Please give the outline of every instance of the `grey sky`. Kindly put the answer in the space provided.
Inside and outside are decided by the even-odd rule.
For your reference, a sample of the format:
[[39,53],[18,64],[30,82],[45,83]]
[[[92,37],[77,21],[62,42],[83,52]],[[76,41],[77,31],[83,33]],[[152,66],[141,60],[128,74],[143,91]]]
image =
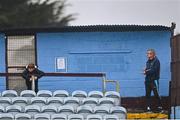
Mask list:
[[76,18],[78,18],[76,20],[71,22],[70,25],[85,25],[104,24],[140,24],[147,25],[151,24],[156,25],[163,25],[170,26],[172,22],[176,22],[177,26],[175,33],[180,33],[180,0],[68,0],[68,1],[72,6],[67,8],[66,11],[68,13],[76,13],[78,14]]

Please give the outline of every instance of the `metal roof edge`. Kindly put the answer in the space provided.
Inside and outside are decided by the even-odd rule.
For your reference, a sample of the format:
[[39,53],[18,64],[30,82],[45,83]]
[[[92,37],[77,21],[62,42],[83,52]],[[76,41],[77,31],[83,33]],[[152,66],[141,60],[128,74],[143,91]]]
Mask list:
[[12,33],[16,34],[20,33],[29,34],[37,33],[41,32],[39,33],[45,32],[43,33],[50,32],[120,32],[143,31],[172,31],[171,27],[169,27],[161,25],[80,25],[78,26],[72,26],[54,27],[33,27],[15,28],[8,28],[0,29],[0,33],[10,34]]

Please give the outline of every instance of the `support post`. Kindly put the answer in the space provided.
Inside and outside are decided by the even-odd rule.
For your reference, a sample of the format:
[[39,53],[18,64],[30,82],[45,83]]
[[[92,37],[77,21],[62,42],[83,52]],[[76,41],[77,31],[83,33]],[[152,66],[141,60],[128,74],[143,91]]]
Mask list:
[[32,90],[35,91],[35,79],[36,78],[32,77]]

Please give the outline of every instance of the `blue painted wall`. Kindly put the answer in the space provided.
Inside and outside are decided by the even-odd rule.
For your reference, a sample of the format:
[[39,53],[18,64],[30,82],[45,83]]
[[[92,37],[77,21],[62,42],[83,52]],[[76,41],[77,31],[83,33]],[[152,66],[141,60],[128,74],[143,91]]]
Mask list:
[[[168,87],[168,83],[171,77],[170,76],[170,31],[150,31],[146,32],[80,32],[58,33],[37,33],[38,64],[39,68],[46,72],[55,72],[55,57],[67,57],[67,64],[68,72],[105,72],[108,79],[119,80],[120,82],[120,91],[122,96],[127,97],[132,96],[130,97],[143,96],[144,94],[144,76],[142,73],[143,68],[145,67],[146,57],[146,50],[149,48],[153,48],[157,51],[157,55],[161,62],[160,94],[167,97],[169,88]],[[52,90],[61,89],[65,89],[71,91],[79,89],[88,91],[93,90],[101,90],[102,88],[101,82],[100,78],[61,78],[43,77],[39,82],[40,89],[48,89]],[[114,86],[109,85],[107,90],[114,90]]]
[[[0,32],[0,52],[1,50],[0,55],[0,72],[5,72],[5,39],[4,34],[1,34]],[[0,91],[2,91],[6,89],[6,82],[4,77],[0,77]]]

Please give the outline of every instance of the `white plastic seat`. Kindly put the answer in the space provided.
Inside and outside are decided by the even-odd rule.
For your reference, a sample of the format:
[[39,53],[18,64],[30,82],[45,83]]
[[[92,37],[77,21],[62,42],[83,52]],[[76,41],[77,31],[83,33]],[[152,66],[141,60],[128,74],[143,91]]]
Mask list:
[[96,114],[103,115],[101,116],[108,114],[109,114],[109,109],[110,111],[109,107],[105,106],[98,106],[94,107],[94,113]]
[[88,105],[93,108],[98,105],[98,99],[96,98],[88,97],[82,100],[82,105]]
[[108,91],[105,93],[105,97],[113,98],[115,102],[115,105],[120,105],[121,104],[121,100],[120,93],[119,93],[115,91]]
[[25,107],[25,113],[27,113],[31,115],[32,116],[35,114],[40,113],[41,110],[39,106],[37,105],[29,105]]
[[75,108],[77,108],[78,107],[80,103],[78,98],[74,97],[68,97],[64,98],[64,104],[66,105],[70,105],[74,107]]
[[102,98],[103,97],[103,93],[99,91],[91,91],[88,93],[88,97],[98,98]]
[[75,110],[73,106],[68,105],[64,105],[59,107],[58,108],[58,113],[65,114],[67,115],[75,113]]
[[60,97],[64,98],[69,96],[69,93],[65,90],[57,90],[53,92],[53,96],[56,97]]
[[93,109],[89,106],[87,105],[82,105],[84,106],[79,106],[77,109],[77,113],[83,115],[84,118],[86,119],[88,117],[86,116],[93,113]]
[[12,104],[14,105],[18,105],[22,107],[25,107],[28,103],[28,99],[25,97],[16,97],[12,98]]
[[104,98],[100,98],[99,101],[99,105],[101,106],[105,106],[110,107],[114,106],[115,102],[113,98],[102,97]]
[[4,106],[0,105],[0,113],[4,113],[6,111]]
[[83,116],[79,114],[72,114],[68,116],[68,120],[84,120]]
[[2,97],[17,97],[18,95],[16,91],[14,90],[6,90],[2,92]]
[[36,97],[36,95],[35,91],[31,90],[23,90],[20,94],[21,97]]
[[30,104],[33,105],[37,105],[41,107],[42,106],[46,105],[46,98],[44,97],[32,97],[30,101]]
[[11,102],[11,98],[7,97],[0,97],[0,105],[4,106],[5,107],[11,105],[12,101]]
[[13,114],[9,113],[1,113],[0,116],[0,120],[14,120],[14,118]]
[[41,108],[41,112],[44,113],[51,114],[49,115],[57,113],[57,107],[56,106],[46,105],[47,106],[42,106]]
[[13,114],[14,115],[18,113],[24,112],[23,111],[23,110],[21,106],[17,105],[11,105],[6,107],[6,112],[9,113]]
[[110,109],[110,113],[118,116],[120,120],[121,119],[126,119],[127,113],[126,109],[123,107],[119,106],[115,106]]
[[47,100],[47,104],[49,105],[53,105],[57,107],[64,105],[63,104],[63,99],[59,97],[49,97]]
[[82,100],[83,99],[87,97],[87,93],[85,91],[79,90],[74,91],[72,93],[72,97],[77,97],[81,102]]
[[87,120],[103,120],[101,115],[93,114],[87,116]]
[[52,92],[48,90],[40,90],[39,92],[38,90],[37,96],[40,97],[52,97]]
[[17,113],[15,116],[15,120],[32,120],[31,115],[30,115],[26,113]]
[[50,115],[45,113],[38,113],[40,114],[35,114],[34,116],[34,120],[50,120]]
[[119,120],[118,116],[116,115],[104,115],[103,119],[104,117],[104,120]]
[[67,120],[67,115],[65,114],[52,114],[51,116],[51,120]]

